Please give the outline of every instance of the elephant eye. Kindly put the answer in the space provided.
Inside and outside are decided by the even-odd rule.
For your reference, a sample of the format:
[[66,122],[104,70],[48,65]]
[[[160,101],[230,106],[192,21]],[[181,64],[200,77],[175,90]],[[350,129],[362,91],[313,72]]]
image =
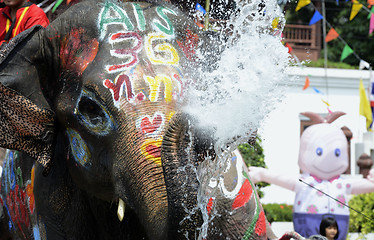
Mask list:
[[323,149],[320,147],[319,146],[316,150],[316,154],[319,156],[321,156],[323,153]]
[[84,116],[85,114],[86,119],[90,121],[91,124],[95,125],[102,124],[103,118],[106,116],[100,107],[100,106],[90,99],[85,97],[83,97],[79,103],[79,110]]
[[341,155],[341,151],[338,147],[336,150],[335,148],[335,156],[338,157]]
[[104,106],[87,94],[83,94],[80,98],[78,105],[78,117],[82,124],[86,126],[92,133],[100,135],[104,135],[108,134],[112,129],[113,131],[114,125],[112,119],[110,115],[106,110]]

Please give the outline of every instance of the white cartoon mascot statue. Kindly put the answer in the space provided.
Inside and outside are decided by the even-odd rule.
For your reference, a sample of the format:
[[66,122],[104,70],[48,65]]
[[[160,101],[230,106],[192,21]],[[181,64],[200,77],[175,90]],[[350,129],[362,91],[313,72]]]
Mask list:
[[349,216],[348,200],[347,196],[351,194],[357,194],[366,193],[374,191],[374,183],[366,179],[345,179],[340,175],[348,169],[348,142],[342,130],[330,123],[345,113],[339,112],[334,112],[323,118],[315,113],[307,112],[302,114],[310,118],[312,122],[317,124],[312,125],[305,130],[301,136],[298,163],[302,173],[299,177],[295,176],[294,178],[289,175],[274,173],[267,169],[255,167],[250,167],[250,176],[254,183],[261,182],[265,182],[277,185],[295,192],[296,194],[293,210],[293,217],[294,229],[304,237],[308,237],[312,235],[319,234],[319,225],[324,215],[333,215],[337,221],[339,230],[339,240],[345,240],[348,232]]

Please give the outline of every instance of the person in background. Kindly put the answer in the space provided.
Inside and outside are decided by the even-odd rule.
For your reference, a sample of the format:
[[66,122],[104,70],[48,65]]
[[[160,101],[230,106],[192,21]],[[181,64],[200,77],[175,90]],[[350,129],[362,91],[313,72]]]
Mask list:
[[7,42],[15,36],[23,31],[36,25],[40,25],[44,27],[49,26],[49,21],[46,15],[41,8],[30,2],[26,0],[3,0],[6,6],[0,10],[0,45]]
[[329,240],[334,240],[338,238],[339,234],[339,230],[337,222],[335,218],[331,216],[327,216],[322,219],[320,226],[320,233],[321,235],[326,237]]

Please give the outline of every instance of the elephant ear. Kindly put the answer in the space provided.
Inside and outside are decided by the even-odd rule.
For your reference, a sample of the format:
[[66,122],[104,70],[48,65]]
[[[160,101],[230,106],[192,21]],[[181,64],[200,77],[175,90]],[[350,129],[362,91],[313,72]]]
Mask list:
[[26,31],[12,39],[7,45],[3,45],[0,49],[0,147],[22,151],[34,158],[47,169],[52,155],[53,149],[52,145],[53,139],[54,113],[49,109],[49,105],[43,95],[40,85],[40,78],[44,74],[40,74],[40,70],[34,60],[39,58],[40,39],[37,33],[40,29],[39,26]]

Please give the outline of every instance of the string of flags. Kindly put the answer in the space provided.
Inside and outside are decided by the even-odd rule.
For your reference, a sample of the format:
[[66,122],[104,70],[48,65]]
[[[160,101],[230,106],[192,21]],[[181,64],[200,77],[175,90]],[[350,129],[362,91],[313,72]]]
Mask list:
[[[362,79],[360,80],[359,89],[360,104],[359,107],[359,114],[365,117],[366,121],[366,129],[369,131],[373,131],[374,119],[374,76],[372,70],[370,70],[370,80],[368,92],[368,97],[367,98],[365,86],[364,88]],[[325,98],[326,98],[325,94],[317,88],[311,85],[310,78],[309,80],[310,75],[309,75],[305,77],[305,83],[303,87],[303,90],[309,89],[310,85],[314,92],[315,92],[321,96],[321,100],[326,106],[329,113],[331,113],[330,106],[331,108],[331,106]]]
[[[325,38],[325,42],[329,42],[337,38],[344,43],[344,47],[341,56],[340,61],[344,61],[349,55],[353,54],[359,61],[359,68],[362,69],[366,68],[368,69],[370,68],[370,64],[359,57],[354,51],[333,27],[330,23],[326,21],[326,22],[330,29]],[[352,0],[352,7],[349,19],[350,21],[353,20],[360,10],[363,9],[368,12],[369,12],[368,19],[370,19],[369,36],[374,30],[374,8],[371,8],[371,10],[360,3],[356,0]],[[299,0],[296,7],[295,11],[299,11],[302,8],[310,4],[314,7],[315,11],[308,25],[312,25],[323,19],[323,17],[321,14],[310,0]],[[368,0],[369,7],[374,4],[374,0]],[[339,4],[339,0],[337,0],[337,4]]]
[[[330,109],[330,105],[326,99],[325,99],[326,97],[324,93],[317,88],[313,86],[312,87],[312,88],[314,91],[315,92],[321,96],[321,100],[326,106],[329,113],[333,112]],[[305,81],[305,85],[304,83],[303,90],[304,90],[308,89],[310,86],[310,81],[309,76],[306,76]]]

